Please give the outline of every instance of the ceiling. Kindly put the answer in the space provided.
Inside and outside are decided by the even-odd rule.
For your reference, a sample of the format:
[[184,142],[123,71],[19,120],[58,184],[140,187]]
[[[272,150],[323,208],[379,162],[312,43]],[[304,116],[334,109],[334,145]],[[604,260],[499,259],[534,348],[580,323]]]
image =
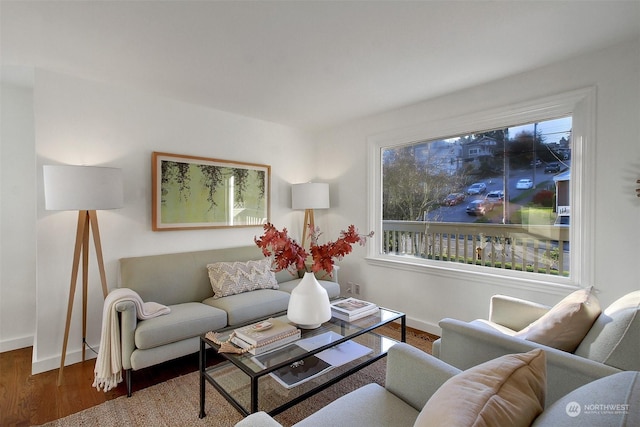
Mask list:
[[640,36],[640,1],[310,1],[0,1],[0,51],[3,66],[41,67],[74,76],[140,90],[212,108],[308,130],[319,130],[361,117],[397,108],[576,56]]

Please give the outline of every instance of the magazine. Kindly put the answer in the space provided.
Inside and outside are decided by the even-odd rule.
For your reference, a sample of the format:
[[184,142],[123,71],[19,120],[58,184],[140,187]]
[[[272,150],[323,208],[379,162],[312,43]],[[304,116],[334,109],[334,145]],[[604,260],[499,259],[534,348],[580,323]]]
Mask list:
[[307,351],[312,351],[323,346],[330,344],[344,337],[334,331],[331,331],[307,338],[301,339],[295,344]]
[[362,345],[354,341],[350,340],[318,353],[317,356],[324,361],[335,367],[343,365],[373,352],[371,348]]
[[283,367],[275,371],[270,374],[275,380],[286,388],[289,389],[312,379],[333,368],[333,366],[314,355],[295,362],[288,366]]

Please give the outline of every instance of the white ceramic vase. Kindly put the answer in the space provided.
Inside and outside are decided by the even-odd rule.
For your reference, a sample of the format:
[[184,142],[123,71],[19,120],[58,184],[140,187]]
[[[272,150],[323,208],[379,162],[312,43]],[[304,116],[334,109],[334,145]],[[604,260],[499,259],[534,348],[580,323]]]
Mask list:
[[305,272],[304,277],[291,293],[287,314],[288,319],[303,329],[313,329],[317,328],[323,323],[328,321],[331,317],[331,309],[327,291],[320,285],[313,273]]

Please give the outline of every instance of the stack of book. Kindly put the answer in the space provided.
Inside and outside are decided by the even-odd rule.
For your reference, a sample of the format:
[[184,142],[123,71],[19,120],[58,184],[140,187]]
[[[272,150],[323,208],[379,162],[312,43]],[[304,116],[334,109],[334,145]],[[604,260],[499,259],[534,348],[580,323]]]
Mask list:
[[341,320],[352,321],[374,314],[378,313],[378,306],[373,303],[352,298],[349,298],[332,303],[331,306],[332,316]]
[[278,348],[295,341],[301,337],[301,331],[293,325],[278,319],[272,318],[265,321],[246,326],[241,328],[235,329],[235,334],[232,339],[232,343],[241,348],[248,349],[248,352],[254,355],[258,355]]

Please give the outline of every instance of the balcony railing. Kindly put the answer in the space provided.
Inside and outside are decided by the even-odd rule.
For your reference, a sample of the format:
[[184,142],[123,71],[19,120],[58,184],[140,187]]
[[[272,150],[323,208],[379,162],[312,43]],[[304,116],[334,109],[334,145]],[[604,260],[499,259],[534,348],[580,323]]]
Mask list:
[[383,250],[386,254],[410,256],[447,262],[474,264],[489,267],[565,276],[569,276],[569,228],[550,225],[501,224],[479,223],[423,222],[419,221],[383,221]]

